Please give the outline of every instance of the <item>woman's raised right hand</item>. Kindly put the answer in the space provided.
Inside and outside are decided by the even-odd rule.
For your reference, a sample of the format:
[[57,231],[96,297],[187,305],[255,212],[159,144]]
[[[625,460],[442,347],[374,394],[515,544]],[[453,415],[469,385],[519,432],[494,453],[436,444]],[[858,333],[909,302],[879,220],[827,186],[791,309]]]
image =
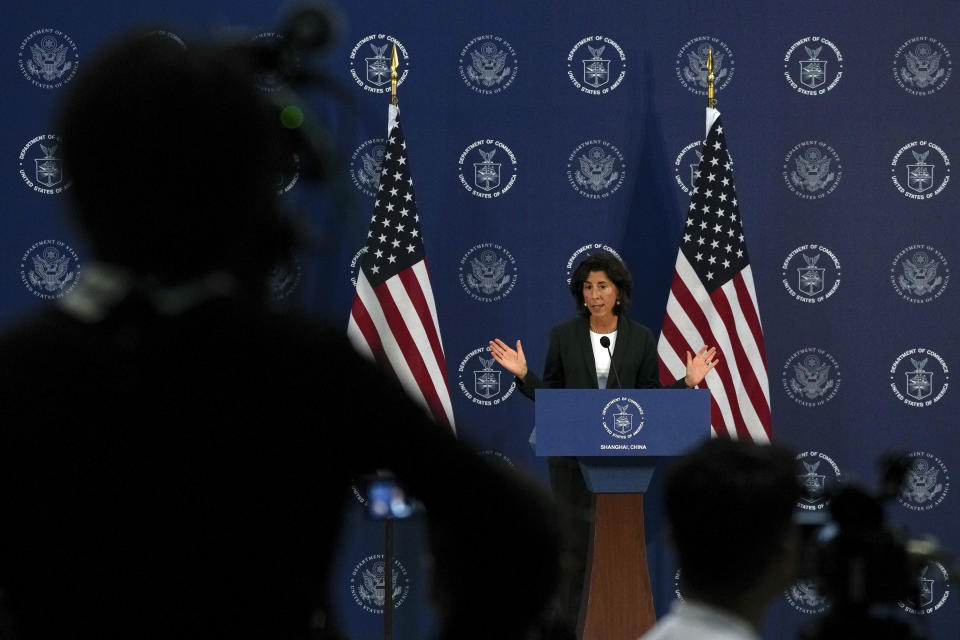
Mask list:
[[489,342],[491,354],[498,363],[505,369],[514,375],[521,379],[525,378],[528,370],[520,339],[516,343],[516,351],[499,339],[495,339]]

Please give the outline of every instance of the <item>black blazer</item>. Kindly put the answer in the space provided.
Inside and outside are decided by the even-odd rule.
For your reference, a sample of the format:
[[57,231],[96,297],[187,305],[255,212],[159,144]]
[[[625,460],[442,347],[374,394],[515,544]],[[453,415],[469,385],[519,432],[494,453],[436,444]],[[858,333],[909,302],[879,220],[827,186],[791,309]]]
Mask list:
[[[534,400],[536,388],[598,388],[596,368],[589,332],[589,319],[579,316],[556,326],[552,329],[542,379],[530,369],[524,379],[517,379],[517,388],[527,396]],[[612,369],[607,382],[608,388],[617,388],[617,374],[623,388],[663,388],[659,382],[656,346],[652,332],[645,326],[622,316],[618,323],[616,343],[613,353],[613,363],[616,373]],[[686,388],[685,380],[681,378],[666,388]]]

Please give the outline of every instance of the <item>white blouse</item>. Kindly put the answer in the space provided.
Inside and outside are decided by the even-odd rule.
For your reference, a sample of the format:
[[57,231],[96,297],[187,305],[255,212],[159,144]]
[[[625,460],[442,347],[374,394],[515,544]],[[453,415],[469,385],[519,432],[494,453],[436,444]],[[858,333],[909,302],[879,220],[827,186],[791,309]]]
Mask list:
[[[598,388],[603,389],[607,388],[607,382],[610,374],[611,364],[611,355],[614,351],[617,334],[616,330],[610,333],[602,334],[590,330],[591,345],[592,344],[598,383]],[[600,339],[605,336],[610,339],[609,354],[606,348],[600,345]],[[613,383],[616,384],[616,378]]]

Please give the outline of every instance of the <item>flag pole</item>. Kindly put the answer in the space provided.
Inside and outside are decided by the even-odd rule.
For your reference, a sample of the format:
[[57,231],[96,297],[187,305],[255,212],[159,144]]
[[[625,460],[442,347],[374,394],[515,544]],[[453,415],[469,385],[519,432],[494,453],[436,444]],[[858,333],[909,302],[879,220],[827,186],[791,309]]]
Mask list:
[[393,613],[394,605],[393,590],[394,576],[393,572],[394,556],[394,517],[389,513],[384,522],[384,627],[383,636],[384,640],[393,640]]
[[399,63],[396,44],[393,44],[391,63],[391,105],[398,105],[397,91],[398,77],[397,70]]
[[707,81],[707,108],[712,109],[716,107],[716,100],[714,96],[714,86],[715,78],[713,70],[713,57],[712,46],[708,51],[707,72],[708,70]]
[[[393,636],[393,573],[394,551],[394,526],[393,519],[389,514],[384,523],[384,558],[385,562],[384,585],[384,640],[392,640]],[[397,69],[399,65],[396,43],[393,43],[391,62],[391,105],[398,106],[397,88],[398,80]]]

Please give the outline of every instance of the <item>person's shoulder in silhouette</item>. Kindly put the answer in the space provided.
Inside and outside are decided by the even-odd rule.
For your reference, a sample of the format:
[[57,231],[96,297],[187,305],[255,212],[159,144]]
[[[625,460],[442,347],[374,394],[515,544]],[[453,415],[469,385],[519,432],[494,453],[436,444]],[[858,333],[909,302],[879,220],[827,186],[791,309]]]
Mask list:
[[6,518],[0,536],[0,582],[23,638],[303,638],[313,609],[327,605],[326,586],[348,488],[356,475],[388,468],[428,509],[439,585],[447,589],[441,613],[444,637],[519,637],[548,598],[557,567],[552,508],[536,489],[482,462],[410,400],[397,384],[355,353],[342,334],[296,316],[276,313],[264,301],[264,282],[271,268],[289,258],[295,237],[276,209],[275,181],[284,151],[274,132],[274,119],[242,61],[218,49],[191,45],[188,50],[163,37],[132,37],[110,47],[74,80],[59,119],[64,159],[73,177],[72,212],[97,260],[66,299],[0,335],[0,383],[5,395],[0,436],[0,510]]

